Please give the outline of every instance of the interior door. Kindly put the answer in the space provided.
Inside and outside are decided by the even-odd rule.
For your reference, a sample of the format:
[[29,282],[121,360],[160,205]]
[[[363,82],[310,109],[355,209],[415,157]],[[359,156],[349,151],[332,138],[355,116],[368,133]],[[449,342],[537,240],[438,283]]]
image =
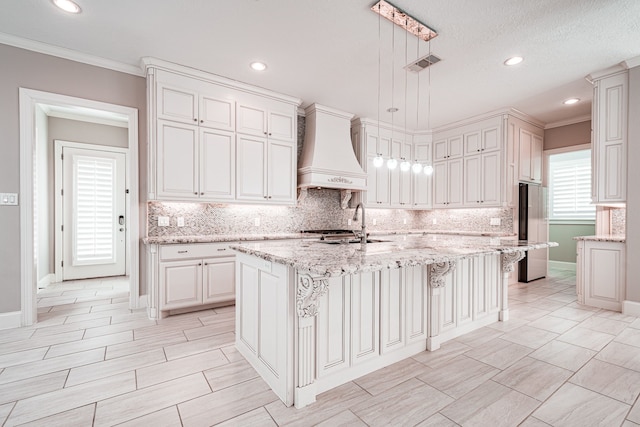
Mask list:
[[62,213],[63,223],[61,228],[63,258],[61,262],[63,280],[71,280],[98,277],[124,275],[126,266],[125,261],[126,250],[125,185],[125,153],[80,148],[62,147]]

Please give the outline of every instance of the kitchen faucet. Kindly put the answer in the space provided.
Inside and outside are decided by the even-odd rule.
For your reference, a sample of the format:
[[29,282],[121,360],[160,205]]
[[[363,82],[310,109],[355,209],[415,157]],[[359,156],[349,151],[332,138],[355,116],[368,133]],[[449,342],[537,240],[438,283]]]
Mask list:
[[358,220],[358,209],[361,208],[362,210],[362,219],[361,224],[362,222],[360,241],[361,244],[366,244],[367,238],[366,230],[365,215],[365,208],[364,204],[361,202],[357,204],[354,214],[353,220],[356,221]]

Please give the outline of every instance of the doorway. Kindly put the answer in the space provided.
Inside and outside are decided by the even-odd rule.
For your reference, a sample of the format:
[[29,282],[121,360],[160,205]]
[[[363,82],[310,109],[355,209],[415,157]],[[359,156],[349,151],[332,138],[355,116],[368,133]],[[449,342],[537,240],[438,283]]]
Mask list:
[[20,88],[20,189],[21,201],[20,205],[21,275],[21,326],[30,325],[37,321],[36,296],[38,281],[38,271],[41,251],[46,251],[43,245],[53,244],[51,238],[47,238],[40,230],[39,223],[43,213],[38,204],[46,192],[39,185],[46,176],[42,177],[39,169],[37,143],[42,140],[44,132],[37,126],[43,117],[54,116],[91,123],[99,123],[104,124],[114,120],[120,122],[126,133],[126,147],[116,151],[124,152],[125,187],[124,214],[118,213],[116,221],[119,227],[122,220],[123,226],[116,229],[119,234],[121,227],[125,247],[123,260],[125,268],[124,274],[129,277],[130,289],[129,305],[132,310],[142,306],[139,291],[139,246],[140,230],[138,178],[138,110],[134,108],[28,89]]

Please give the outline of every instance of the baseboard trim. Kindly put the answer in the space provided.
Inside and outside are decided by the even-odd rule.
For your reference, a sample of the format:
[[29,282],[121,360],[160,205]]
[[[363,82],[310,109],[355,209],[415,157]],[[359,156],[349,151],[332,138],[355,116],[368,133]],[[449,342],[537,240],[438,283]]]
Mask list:
[[147,299],[148,301],[147,295],[140,295],[138,299],[138,309],[142,309],[147,307]]
[[16,312],[0,313],[0,330],[7,329],[17,328],[21,326],[22,313],[19,311],[14,311]]
[[549,268],[551,268],[561,270],[566,270],[575,272],[576,270],[576,264],[575,262],[571,262],[553,261],[550,260],[548,263]]
[[622,309],[622,313],[625,315],[640,317],[640,302],[625,300],[623,302]]
[[50,283],[54,283],[55,281],[55,275],[54,273],[50,273],[38,281],[38,289],[42,289],[47,287]]

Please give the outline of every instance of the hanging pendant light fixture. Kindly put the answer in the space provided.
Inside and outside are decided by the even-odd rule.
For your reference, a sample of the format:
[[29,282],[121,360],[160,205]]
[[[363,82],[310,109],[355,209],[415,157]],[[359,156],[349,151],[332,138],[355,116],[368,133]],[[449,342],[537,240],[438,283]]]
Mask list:
[[[395,24],[392,28],[392,37],[391,44],[392,42],[391,58],[392,56],[391,65],[391,107],[387,111],[391,112],[391,148],[390,157],[387,161],[387,165],[388,169],[393,170],[397,167],[398,163],[396,159],[393,156],[394,125],[395,112],[399,110],[394,106],[395,84]],[[395,10],[393,13],[395,14]]]
[[[378,140],[380,135],[380,110],[381,88],[381,15],[380,10],[381,6],[379,2],[374,8],[377,6],[378,10],[377,12],[379,16],[378,17],[378,77],[377,108],[377,112]],[[383,166],[384,162],[381,154],[377,152],[377,155],[373,159],[373,166],[377,168]]]

